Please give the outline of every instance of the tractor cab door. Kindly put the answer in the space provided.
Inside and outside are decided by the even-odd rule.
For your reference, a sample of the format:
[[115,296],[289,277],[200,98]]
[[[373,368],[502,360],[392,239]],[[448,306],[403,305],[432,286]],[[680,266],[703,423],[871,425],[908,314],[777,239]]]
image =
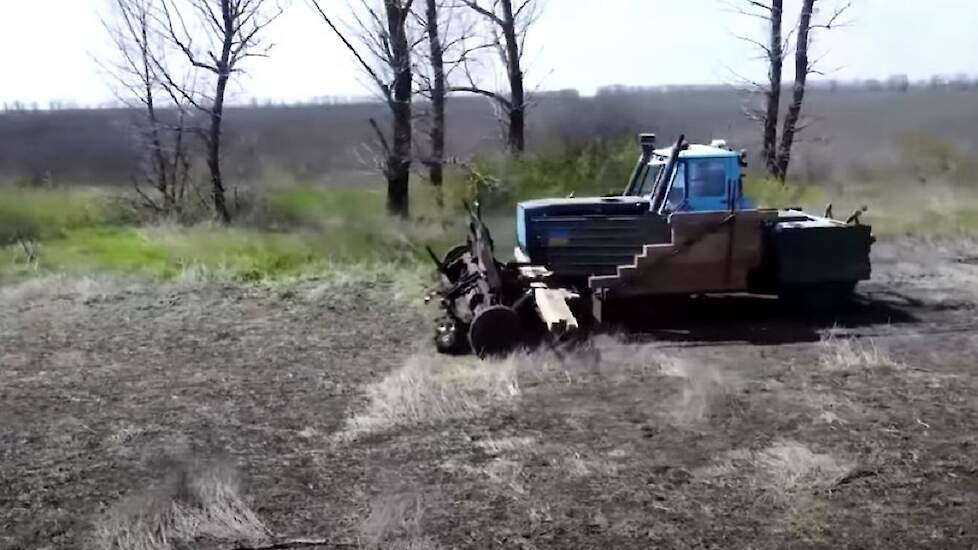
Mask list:
[[715,158],[696,158],[682,159],[676,168],[667,197],[663,204],[662,214],[682,212],[713,212],[739,210],[749,207],[742,195],[740,176],[736,157],[717,157]]

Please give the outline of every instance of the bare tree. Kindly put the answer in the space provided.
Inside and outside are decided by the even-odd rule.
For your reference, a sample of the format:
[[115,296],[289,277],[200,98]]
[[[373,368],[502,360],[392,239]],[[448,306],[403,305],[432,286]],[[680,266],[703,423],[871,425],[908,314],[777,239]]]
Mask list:
[[[806,127],[801,118],[806,90],[808,75],[820,74],[809,54],[815,29],[831,29],[850,6],[848,2],[834,10],[824,23],[813,23],[818,0],[803,0],[798,25],[785,36],[782,26],[783,20],[783,0],[742,0],[746,6],[741,13],[762,19],[768,30],[768,41],[764,43],[748,37],[738,37],[757,47],[768,64],[768,83],[750,82],[752,90],[764,96],[764,107],[760,109],[747,109],[747,116],[759,122],[763,129],[763,155],[768,174],[782,182],[786,180],[796,135]],[[798,37],[794,40],[795,72],[791,102],[784,117],[779,143],[778,129],[781,112],[781,98],[783,82],[783,62],[791,46],[791,38],[794,33]]]
[[435,189],[438,206],[443,206],[443,186],[446,145],[446,107],[449,91],[449,82],[471,52],[465,46],[472,35],[474,26],[470,20],[460,16],[460,11],[452,0],[425,0],[424,12],[414,14],[421,27],[427,48],[427,55],[418,57],[415,75],[418,85],[418,94],[428,99],[428,109],[418,113],[418,118],[422,123],[428,138],[428,148],[420,156],[429,173],[429,179]]
[[[489,25],[487,46],[495,50],[505,71],[509,89],[507,94],[492,90],[479,85],[469,65],[470,56],[464,57],[465,73],[468,79],[467,85],[450,87],[450,91],[475,93],[492,99],[503,112],[507,129],[507,144],[511,152],[520,153],[526,150],[525,132],[527,101],[523,67],[523,61],[528,30],[540,14],[540,0],[492,0],[458,0],[462,5],[481,17]],[[479,49],[474,47],[470,52]]]
[[206,160],[210,177],[213,205],[216,212],[225,223],[231,222],[231,213],[226,201],[225,184],[221,169],[222,128],[228,84],[233,75],[241,72],[240,64],[246,59],[254,57],[266,57],[271,47],[263,38],[262,33],[283,11],[273,0],[161,0],[161,21],[167,39],[194,69],[212,74],[214,80],[213,95],[199,94],[178,82],[161,59],[155,59],[155,65],[173,94],[187,102],[206,116],[208,120],[207,128],[201,132],[206,148]]
[[[186,102],[169,103],[165,86],[159,76],[154,59],[159,58],[161,46],[159,33],[154,25],[154,9],[158,3],[154,0],[113,0],[111,18],[102,21],[119,55],[115,63],[100,62],[102,66],[121,89],[117,95],[125,105],[142,110],[142,120],[137,126],[137,132],[145,149],[146,165],[144,180],[159,194],[156,200],[145,193],[139,180],[134,182],[136,190],[149,208],[167,214],[179,211],[184,205],[190,178],[190,161],[185,140]],[[175,119],[164,121],[159,112],[162,106],[176,111]]]
[[769,39],[767,45],[746,37],[739,37],[753,44],[761,50],[768,67],[768,81],[766,85],[755,84],[756,89],[764,96],[764,108],[760,110],[750,110],[747,115],[760,123],[763,129],[763,156],[768,172],[773,175],[777,172],[778,123],[780,114],[780,102],[782,89],[784,53],[787,47],[784,41],[782,29],[783,11],[783,0],[771,0],[768,4],[761,2],[748,2],[753,7],[761,11],[755,15],[764,20],[769,29]]
[[447,84],[445,69],[445,51],[441,29],[440,18],[441,6],[439,0],[426,0],[425,15],[422,20],[428,43],[428,64],[430,68],[430,77],[423,88],[427,89],[431,107],[431,118],[428,131],[430,149],[424,159],[429,172],[430,183],[435,187],[436,199],[439,209],[443,204],[443,174],[445,151]]
[[412,107],[413,91],[412,50],[417,43],[409,37],[408,22],[414,0],[383,0],[383,11],[367,0],[362,0],[363,14],[354,13],[358,31],[342,31],[322,0],[309,0],[312,5],[333,32],[361,65],[390,110],[392,124],[389,138],[374,119],[370,121],[385,156],[383,171],[388,182],[387,207],[389,213],[406,218],[409,214],[409,184],[412,159]]

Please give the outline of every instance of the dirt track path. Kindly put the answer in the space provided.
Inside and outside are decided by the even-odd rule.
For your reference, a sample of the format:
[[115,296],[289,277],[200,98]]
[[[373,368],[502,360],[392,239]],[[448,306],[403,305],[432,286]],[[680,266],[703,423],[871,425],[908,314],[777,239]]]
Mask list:
[[156,288],[103,281],[57,280],[0,289],[0,548],[76,548],[87,540],[104,511],[166,478],[181,460],[217,459],[241,471],[250,508],[276,533],[429,548],[913,547],[968,548],[978,544],[978,329],[978,268],[971,243],[880,243],[876,252],[874,281],[862,286],[862,304],[834,323],[782,317],[769,302],[737,297],[695,302],[685,318],[617,338],[603,336],[561,361],[546,352],[486,366],[488,373],[512,369],[511,390],[502,398],[485,398],[482,378],[461,378],[467,401],[445,401],[457,409],[439,409],[437,422],[402,422],[352,438],[337,439],[355,413],[379,404],[369,391],[401,380],[416,385],[391,398],[390,406],[430,397],[425,377],[390,377],[408,371],[404,358],[414,355],[429,363],[425,312],[391,303],[386,282],[362,291],[305,284],[292,287],[247,287],[204,284]]

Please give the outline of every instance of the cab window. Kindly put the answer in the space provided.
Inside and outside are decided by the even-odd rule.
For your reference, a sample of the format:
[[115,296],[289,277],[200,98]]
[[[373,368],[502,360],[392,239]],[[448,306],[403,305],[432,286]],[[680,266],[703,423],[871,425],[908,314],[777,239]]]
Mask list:
[[688,162],[689,198],[704,198],[725,197],[727,193],[726,184],[726,164],[724,159],[703,159]]
[[666,199],[665,203],[667,211],[675,211],[681,208],[686,199],[686,189],[687,185],[686,170],[686,162],[680,162],[677,166],[671,187]]
[[638,196],[643,196],[651,194],[660,171],[664,168],[664,164],[660,162],[650,162],[645,168],[644,172],[638,192]]

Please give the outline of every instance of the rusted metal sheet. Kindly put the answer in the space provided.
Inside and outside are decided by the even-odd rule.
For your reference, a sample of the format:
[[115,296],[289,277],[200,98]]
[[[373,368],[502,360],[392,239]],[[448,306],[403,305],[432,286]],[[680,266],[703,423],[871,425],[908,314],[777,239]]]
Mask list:
[[763,259],[763,224],[778,217],[775,210],[748,210],[732,212],[686,213],[673,214],[670,219],[672,238],[670,243],[646,245],[641,253],[631,263],[619,267],[615,275],[590,277],[589,282],[590,289],[608,289],[619,295],[644,295],[742,291],[748,289],[748,277],[751,271],[759,267]]

